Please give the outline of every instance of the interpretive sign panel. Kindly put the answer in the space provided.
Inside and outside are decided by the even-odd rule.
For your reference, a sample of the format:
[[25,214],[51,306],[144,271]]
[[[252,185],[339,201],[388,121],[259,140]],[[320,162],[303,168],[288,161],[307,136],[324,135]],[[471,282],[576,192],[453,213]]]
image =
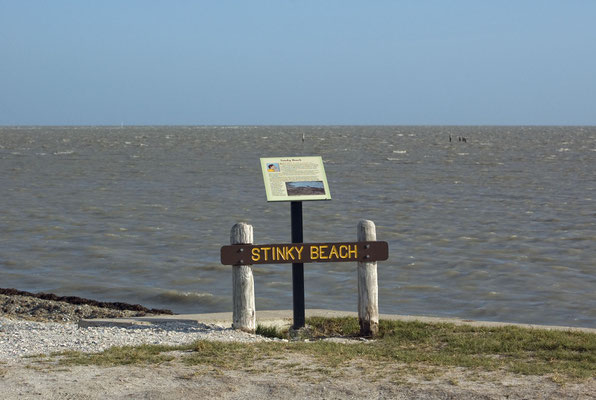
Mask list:
[[369,242],[312,243],[271,244],[257,245],[238,245],[222,246],[221,251],[221,263],[225,265],[277,264],[286,263],[342,262],[352,262],[356,261],[365,262],[383,261],[388,259],[388,243],[383,241],[371,241]]
[[302,157],[262,158],[260,160],[267,197],[267,201],[297,201],[320,200],[330,200],[331,198],[322,159],[320,156]]

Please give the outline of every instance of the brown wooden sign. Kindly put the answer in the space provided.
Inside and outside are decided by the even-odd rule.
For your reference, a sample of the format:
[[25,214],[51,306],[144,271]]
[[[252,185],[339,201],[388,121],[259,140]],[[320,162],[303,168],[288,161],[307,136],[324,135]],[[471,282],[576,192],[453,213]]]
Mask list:
[[388,259],[388,243],[383,241],[371,241],[367,242],[314,243],[265,244],[261,245],[230,245],[221,247],[221,263],[225,265],[277,264],[284,263],[343,262],[352,262],[357,261],[364,262],[383,261]]

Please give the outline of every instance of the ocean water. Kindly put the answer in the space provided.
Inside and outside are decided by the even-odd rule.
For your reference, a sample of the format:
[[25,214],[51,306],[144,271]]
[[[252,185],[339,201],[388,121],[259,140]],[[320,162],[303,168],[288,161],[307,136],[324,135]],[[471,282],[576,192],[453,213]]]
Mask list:
[[[486,320],[596,327],[596,127],[326,127],[227,127],[0,127],[0,287],[137,303],[181,313],[232,311],[231,267],[219,264],[219,247],[228,244],[231,226],[241,221],[253,224],[256,243],[290,243],[290,203],[267,203],[258,158],[320,154],[324,159],[332,200],[303,203],[305,242],[356,241],[356,225],[361,218],[375,221],[378,239],[389,242],[390,258],[378,264],[380,312],[455,317]],[[306,308],[357,310],[356,264],[350,263],[305,264]],[[257,309],[292,309],[291,264],[254,266]]]

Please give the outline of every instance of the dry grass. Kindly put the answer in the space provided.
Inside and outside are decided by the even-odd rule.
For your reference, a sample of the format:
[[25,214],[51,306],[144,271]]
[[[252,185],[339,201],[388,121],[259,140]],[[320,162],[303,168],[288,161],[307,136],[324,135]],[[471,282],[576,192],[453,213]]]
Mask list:
[[[341,374],[341,369],[358,369],[375,374],[399,376],[401,372],[414,370],[420,374],[432,376],[443,367],[461,368],[481,372],[502,371],[525,375],[554,376],[558,381],[590,379],[596,376],[596,335],[588,333],[540,330],[515,327],[487,328],[413,322],[381,321],[379,335],[376,339],[350,344],[331,342],[317,339],[333,337],[357,337],[359,328],[356,318],[312,318],[307,321],[309,328],[304,331],[309,341],[302,340],[286,342],[234,343],[199,341],[191,345],[174,347],[159,346],[116,347],[99,354],[88,354],[73,352],[60,354],[61,363],[72,364],[120,365],[133,364],[157,364],[171,361],[177,358],[170,352],[184,350],[179,360],[189,365],[200,365],[218,370],[240,370],[251,371],[257,366],[264,368],[273,365],[276,369],[306,374],[314,370],[323,375]],[[307,359],[313,364],[306,368],[300,363],[292,362],[292,358]],[[283,337],[289,333],[270,330],[268,336]]]

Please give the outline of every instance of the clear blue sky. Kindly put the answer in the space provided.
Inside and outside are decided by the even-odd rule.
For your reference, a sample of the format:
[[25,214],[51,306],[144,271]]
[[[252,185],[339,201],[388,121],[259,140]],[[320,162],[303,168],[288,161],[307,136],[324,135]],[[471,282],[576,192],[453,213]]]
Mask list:
[[294,124],[431,125],[596,125],[596,0],[414,1],[288,0],[214,1],[166,1],[136,0],[68,1],[0,0],[0,125],[147,125],[152,124],[215,125],[290,125]]

